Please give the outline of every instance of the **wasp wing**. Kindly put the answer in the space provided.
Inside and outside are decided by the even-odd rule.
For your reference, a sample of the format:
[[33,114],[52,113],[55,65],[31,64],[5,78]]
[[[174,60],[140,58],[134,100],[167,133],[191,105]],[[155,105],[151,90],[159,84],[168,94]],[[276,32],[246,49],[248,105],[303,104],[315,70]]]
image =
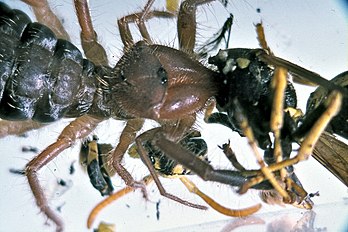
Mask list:
[[338,178],[338,179],[348,187],[348,145],[343,142],[339,140],[334,136],[327,132],[324,132],[320,137],[315,147],[312,156],[319,162]]

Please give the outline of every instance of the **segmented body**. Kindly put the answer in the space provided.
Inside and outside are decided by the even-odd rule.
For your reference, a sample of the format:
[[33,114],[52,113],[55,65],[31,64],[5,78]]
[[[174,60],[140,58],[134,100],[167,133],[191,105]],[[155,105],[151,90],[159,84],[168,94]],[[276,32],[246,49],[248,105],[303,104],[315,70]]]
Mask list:
[[[148,45],[142,41],[137,43],[125,53],[114,68],[103,66],[96,66],[88,60],[82,58],[81,52],[70,42],[56,38],[53,32],[45,26],[38,23],[32,23],[25,13],[17,10],[11,10],[2,2],[1,6],[3,14],[1,25],[2,37],[6,37],[1,44],[2,63],[1,90],[0,117],[9,120],[20,120],[31,119],[41,122],[51,122],[63,117],[76,117],[86,114],[99,118],[129,119],[134,117],[157,119],[172,119],[175,115],[190,110],[186,113],[193,113],[201,109],[205,102],[215,91],[214,76],[213,72],[206,68],[197,61],[193,60],[183,52],[162,45]],[[206,73],[205,83],[197,79],[193,83],[206,90],[202,96],[191,95],[192,99],[186,100],[181,97],[170,100],[171,94],[165,98],[170,88],[183,81],[182,71],[175,67],[180,66],[185,70]],[[181,61],[163,64],[170,53],[181,58]],[[179,95],[180,91],[187,93],[184,85],[180,89],[172,90],[175,95]],[[174,72],[171,77],[167,75],[167,68]],[[177,104],[188,104],[185,106],[177,107]],[[202,78],[195,74],[192,78]],[[152,90],[150,95],[148,89]]]
[[[86,114],[99,118],[108,118],[125,119],[133,117],[132,113],[128,113],[120,107],[128,104],[123,102],[128,100],[127,95],[131,95],[127,90],[133,86],[125,81],[121,74],[115,77],[111,68],[104,66],[97,66],[83,57],[80,51],[69,41],[58,39],[48,27],[36,22],[31,22],[30,18],[22,11],[10,9],[6,4],[0,3],[1,16],[0,21],[0,34],[1,38],[0,45],[0,69],[1,73],[0,86],[0,118],[10,120],[21,120],[32,119],[39,122],[52,122],[64,117],[77,117]],[[164,74],[160,76],[159,89],[159,98],[162,99],[164,95],[166,79],[166,74],[164,70],[160,69]],[[140,50],[145,50],[140,45],[132,50],[125,59],[142,60],[142,56],[136,53]],[[139,98],[145,101],[148,99],[139,94]],[[156,89],[152,83],[154,92],[156,94]]]
[[99,115],[107,114],[98,108],[93,102],[97,88],[100,83],[96,77],[101,69],[96,67],[90,62],[82,57],[81,53],[73,44],[68,41],[56,38],[53,32],[47,27],[38,23],[32,23],[29,17],[21,11],[8,8],[3,2],[0,6],[1,13],[0,30],[1,39],[0,43],[1,55],[1,61],[0,66],[1,72],[0,95],[1,99],[0,108],[0,114],[1,118],[11,120],[19,120],[32,119],[41,122],[50,122],[55,121],[63,117],[77,117],[91,111],[92,105],[94,109],[94,114]]

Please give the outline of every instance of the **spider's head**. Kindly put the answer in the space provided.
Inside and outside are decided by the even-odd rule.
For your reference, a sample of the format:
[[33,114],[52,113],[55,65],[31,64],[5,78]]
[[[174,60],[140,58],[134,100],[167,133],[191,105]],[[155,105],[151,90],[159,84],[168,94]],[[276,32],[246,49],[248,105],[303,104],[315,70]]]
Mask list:
[[124,55],[117,64],[113,70],[112,78],[115,78],[116,84],[111,87],[113,99],[120,108],[120,110],[133,117],[147,118],[154,119],[158,119],[160,109],[164,102],[167,94],[167,85],[168,79],[166,70],[162,66],[160,62],[149,47],[142,41],[137,43],[128,51]]

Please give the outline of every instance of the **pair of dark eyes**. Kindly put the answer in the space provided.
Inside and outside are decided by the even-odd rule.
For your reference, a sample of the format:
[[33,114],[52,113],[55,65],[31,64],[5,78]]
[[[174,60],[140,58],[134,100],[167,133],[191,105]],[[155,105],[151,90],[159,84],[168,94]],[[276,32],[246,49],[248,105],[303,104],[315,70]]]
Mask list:
[[[160,67],[157,71],[157,75],[161,81],[161,84],[164,84],[168,82],[168,79],[166,70],[162,67]],[[127,82],[127,77],[125,75],[123,70],[121,70],[120,73],[120,78],[123,80],[121,81]]]

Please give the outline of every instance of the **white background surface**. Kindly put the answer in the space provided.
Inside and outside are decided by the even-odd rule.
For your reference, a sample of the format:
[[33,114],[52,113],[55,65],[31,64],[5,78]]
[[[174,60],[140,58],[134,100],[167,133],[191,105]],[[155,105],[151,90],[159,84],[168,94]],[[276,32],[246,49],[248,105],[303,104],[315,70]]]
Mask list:
[[[284,1],[231,1],[227,11],[218,2],[198,9],[199,41],[203,38],[209,38],[223,23],[230,11],[235,16],[230,47],[242,47],[253,48],[258,46],[253,25],[262,20],[265,27],[267,40],[275,54],[316,72],[329,79],[348,69],[347,42],[347,6],[340,5],[340,1],[316,1],[312,0]],[[212,210],[204,211],[194,210],[158,196],[158,191],[152,184],[149,188],[150,201],[146,202],[138,191],[124,197],[107,208],[97,219],[95,226],[102,220],[115,224],[118,231],[232,231],[230,225],[237,221],[221,215]],[[54,231],[54,227],[45,225],[45,217],[39,213],[27,183],[26,178],[8,173],[9,168],[22,168],[35,154],[20,152],[23,145],[32,145],[42,150],[48,145],[53,142],[68,121],[64,120],[43,129],[30,133],[28,138],[8,137],[0,140],[1,165],[0,169],[2,184],[0,192],[0,231]],[[63,205],[61,214],[66,226],[66,231],[86,231],[86,222],[88,214],[94,205],[102,199],[97,191],[92,188],[85,172],[75,162],[76,172],[69,176],[69,167],[71,162],[78,159],[79,143],[73,148],[66,151],[40,172],[40,181],[46,189],[52,208]],[[314,159],[296,165],[296,172],[308,192],[320,191],[320,197],[314,198],[316,216],[313,228],[322,229],[329,231],[344,231],[348,226],[346,219],[348,215],[347,188],[318,163]],[[120,1],[105,0],[91,2],[91,11],[96,29],[102,44],[106,47],[113,65],[121,55],[122,46],[116,24],[116,19],[131,12],[139,11],[144,5],[145,1]],[[201,129],[204,137],[209,143],[209,154],[215,165],[225,167],[226,161],[217,146],[231,139],[234,150],[243,164],[255,167],[256,163],[250,150],[243,139],[228,129],[218,125],[208,125],[200,123],[196,126]],[[272,231],[270,226],[275,224],[285,231],[290,231],[306,212],[294,208],[263,205],[262,209],[254,216],[265,222],[261,225],[240,227],[239,231]],[[194,182],[216,200],[232,208],[241,208],[261,202],[256,191],[251,191],[243,197],[235,195],[230,187],[212,183],[205,183],[197,178]],[[75,44],[79,44],[78,28],[71,0],[55,1],[51,6],[63,20]],[[161,43],[176,46],[175,21],[153,20],[149,27],[154,40]],[[104,123],[96,132],[101,141],[107,141],[115,144],[124,124],[110,120]],[[179,180],[161,179],[168,191],[196,203],[204,204],[200,199],[187,192]],[[127,159],[125,165],[137,179],[142,178],[146,170],[140,162]],[[296,86],[299,93],[300,107],[304,107],[309,93],[313,91],[311,88]],[[72,181],[73,186],[61,196],[61,190],[57,189],[56,181],[61,178]],[[34,19],[29,8],[19,1],[9,1],[4,1],[13,7],[22,9]],[[113,180],[116,190],[125,186],[116,176]],[[156,220],[156,202],[160,199],[160,220]],[[162,7],[164,0],[158,0],[158,7]],[[256,8],[261,8],[261,14],[256,13]]]

